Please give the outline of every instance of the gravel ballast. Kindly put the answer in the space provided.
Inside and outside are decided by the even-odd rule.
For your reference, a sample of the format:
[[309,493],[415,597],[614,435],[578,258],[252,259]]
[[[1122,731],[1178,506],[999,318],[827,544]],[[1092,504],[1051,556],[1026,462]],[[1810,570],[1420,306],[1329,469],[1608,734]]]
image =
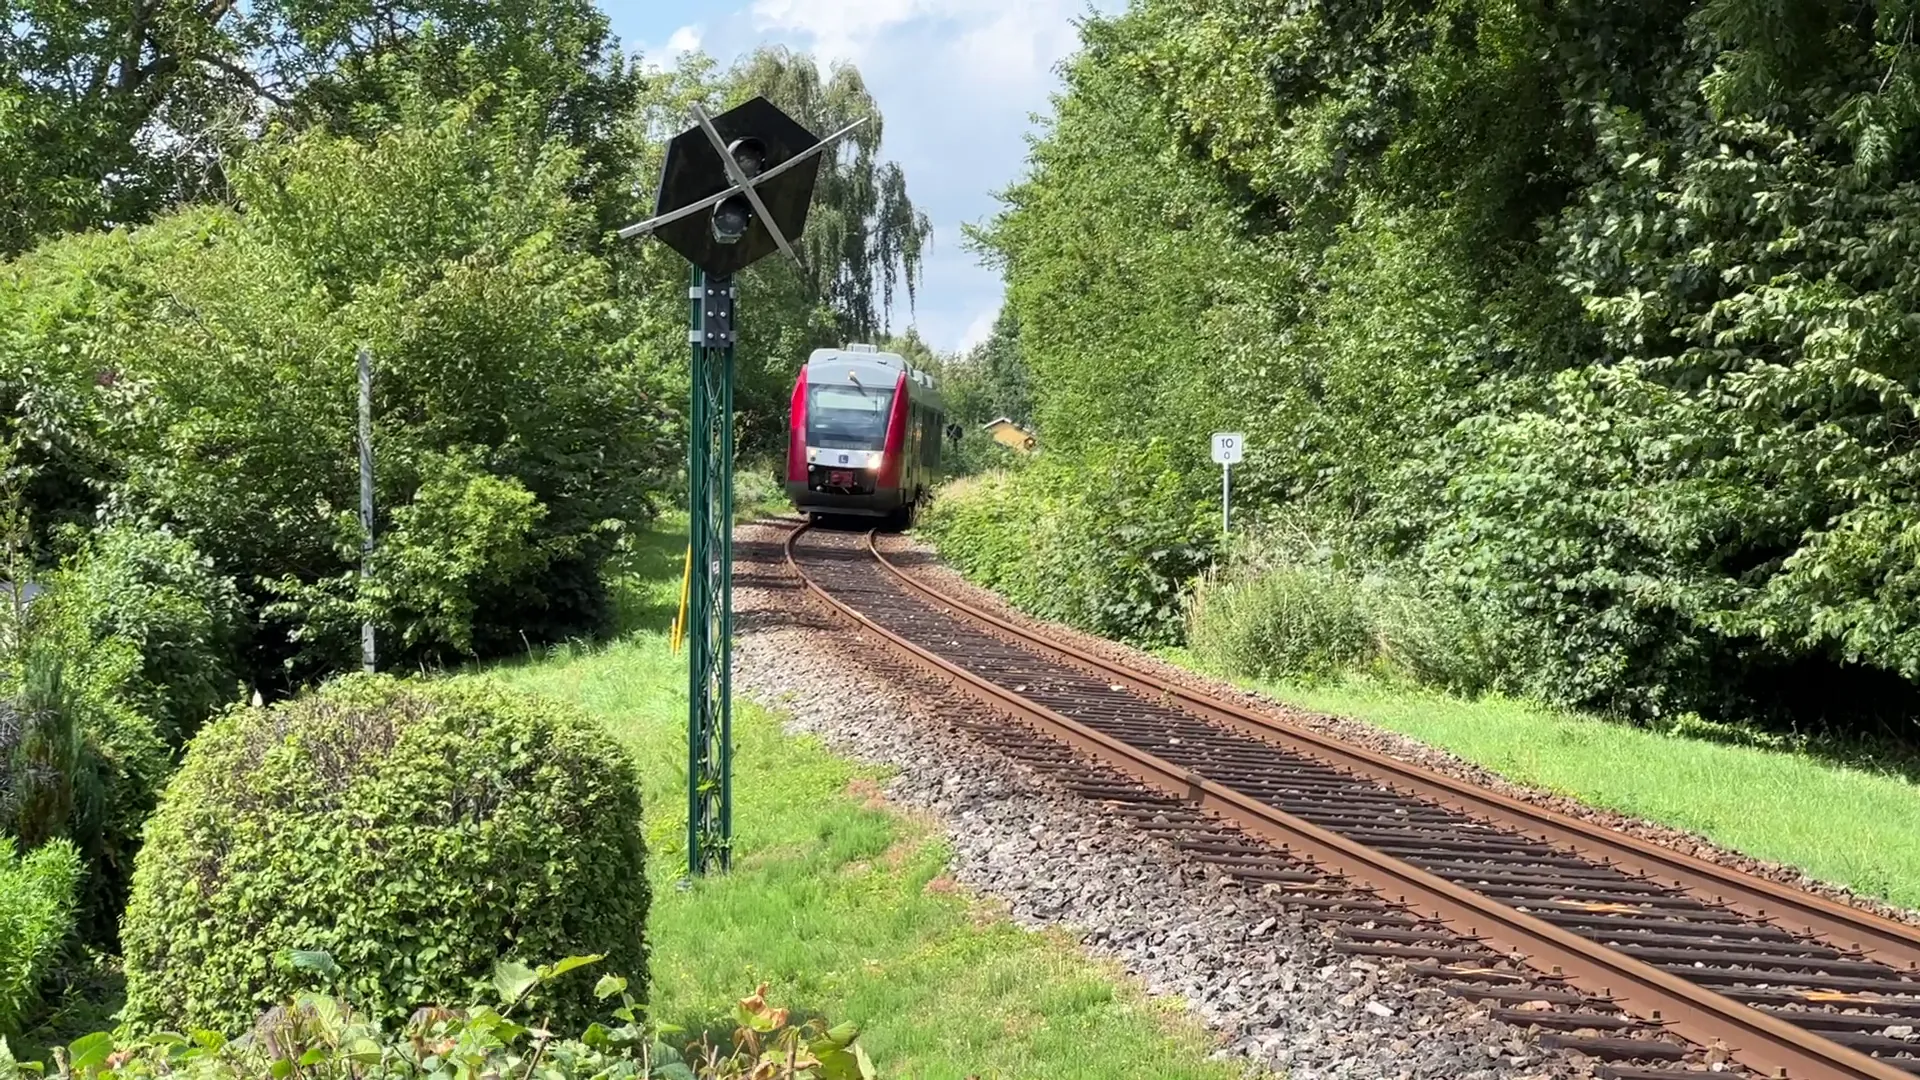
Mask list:
[[931,586],[1028,630],[1196,691],[1208,693],[1281,720],[1572,817],[1628,834],[1716,864],[1799,888],[1893,920],[1920,927],[1920,911],[1898,907],[1837,884],[1812,878],[1797,868],[1759,859],[1724,847],[1700,834],[1590,805],[1545,790],[1520,785],[1453,754],[1411,738],[1355,720],[1302,710],[1255,691],[1197,673],[1142,650],[1035,618],[1013,607],[997,594],[976,585],[938,559],[937,551],[906,536],[895,534],[882,537],[881,550]]
[[1591,1076],[1590,1064],[1575,1055],[1539,1048],[1523,1030],[1491,1019],[1487,1010],[1410,979],[1399,962],[1333,953],[1325,929],[1263,895],[1205,872],[1179,855],[951,728],[956,717],[979,717],[978,706],[888,658],[880,645],[831,620],[788,575],[780,549],[788,527],[756,523],[736,530],[734,686],[740,693],[787,714],[789,731],[812,733],[843,755],[896,770],[882,793],[886,801],[937,821],[954,851],[949,874],[932,885],[951,883],[1000,902],[1021,926],[1060,928],[1077,937],[1090,953],[1117,961],[1153,995],[1176,995],[1219,1036],[1218,1053],[1301,1080],[1380,1078],[1479,1080]]

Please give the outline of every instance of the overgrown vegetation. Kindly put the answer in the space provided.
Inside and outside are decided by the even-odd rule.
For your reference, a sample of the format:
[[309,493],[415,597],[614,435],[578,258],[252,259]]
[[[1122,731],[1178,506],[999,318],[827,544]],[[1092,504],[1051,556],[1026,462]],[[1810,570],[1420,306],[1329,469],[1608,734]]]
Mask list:
[[1218,528],[1208,508],[1186,499],[1184,479],[1172,465],[1173,449],[1155,438],[1142,445],[1109,445],[1067,467],[1051,456],[1016,472],[993,473],[946,488],[922,520],[922,527],[953,563],[1036,613],[1104,633],[1154,643],[1177,641],[1180,632],[1182,588],[1204,566],[1210,531]]
[[[315,1080],[465,1076],[536,1075],[564,1080],[876,1080],[878,1075],[850,1023],[797,1022],[765,999],[766,986],[734,1005],[732,1039],[719,1041],[706,1033],[689,1042],[678,1030],[649,1025],[625,978],[602,973],[592,990],[606,1016],[573,1033],[559,1034],[537,1006],[559,980],[605,959],[598,955],[570,957],[536,968],[508,961],[495,967],[488,989],[467,1005],[424,1005],[399,1026],[384,1025],[349,991],[295,993],[261,1014],[252,1026],[235,1037],[210,1029],[127,1036],[100,1031],[75,1041],[54,1059],[51,1075],[60,1078],[194,1078],[198,1080],[250,1080],[294,1073]],[[324,950],[282,953],[284,964],[323,985],[344,982],[338,963]],[[0,1067],[14,1068],[15,1060],[0,1040]]]
[[1448,592],[1411,578],[1395,564],[1373,559],[1345,533],[1327,535],[1308,523],[1283,519],[1258,532],[1238,538],[1224,564],[1211,569],[1191,587],[1187,605],[1188,644],[1197,658],[1212,668],[1258,678],[1318,679],[1365,671],[1467,693],[1483,689],[1489,666],[1487,633],[1472,609]]
[[82,868],[78,852],[69,841],[58,840],[39,846],[23,857],[17,856],[13,838],[0,836],[0,1039],[18,1034],[39,1003],[40,989],[54,960],[73,930],[77,903],[77,889]]
[[[1913,413],[1920,382],[1904,236],[1920,204],[1911,3],[1831,0],[1784,9],[1760,0],[1532,6],[1489,0],[1407,3],[1138,0],[1124,15],[1090,20],[1049,128],[980,244],[1003,265],[1051,467],[996,487],[1024,506],[1074,482],[1201,509],[1218,490],[1206,433],[1245,429],[1250,453],[1235,477],[1241,520],[1319,520],[1411,592],[1463,607],[1486,640],[1479,681],[1634,718],[1702,716],[1914,734],[1920,611],[1911,582]],[[1138,568],[1150,552],[1211,544],[1172,512],[1133,541],[1106,529],[1072,541]],[[1114,447],[1138,447],[1145,432],[1166,440],[1165,467],[1115,471]],[[1076,578],[1046,578],[1029,602],[1054,613],[1075,611]],[[1254,599],[1305,595],[1297,566]],[[1124,627],[1146,641],[1171,632],[1150,618]],[[969,540],[951,529],[944,543],[966,562]]]

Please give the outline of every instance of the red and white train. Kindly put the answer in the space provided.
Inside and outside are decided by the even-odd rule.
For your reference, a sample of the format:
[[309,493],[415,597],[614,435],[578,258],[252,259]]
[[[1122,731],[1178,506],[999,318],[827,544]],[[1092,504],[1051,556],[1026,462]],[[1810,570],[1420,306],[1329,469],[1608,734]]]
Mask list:
[[817,519],[833,516],[879,517],[892,529],[909,526],[941,477],[943,438],[950,437],[943,406],[930,372],[913,367],[905,357],[864,344],[850,344],[844,349],[816,349],[800,372],[790,402],[786,489],[798,510]]

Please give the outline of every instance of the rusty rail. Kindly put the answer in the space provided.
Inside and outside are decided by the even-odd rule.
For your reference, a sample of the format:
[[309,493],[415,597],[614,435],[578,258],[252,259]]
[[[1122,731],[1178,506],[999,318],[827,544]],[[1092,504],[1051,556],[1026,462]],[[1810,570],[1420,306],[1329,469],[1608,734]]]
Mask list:
[[1877,956],[1881,961],[1911,969],[1920,968],[1920,930],[1785,884],[1746,874],[1630,835],[1618,833],[1268,716],[1041,635],[929,586],[888,559],[868,535],[868,549],[896,580],[925,599],[960,613],[1045,654],[1092,669],[1138,692],[1164,696],[1187,710],[1415,796],[1493,820],[1553,843],[1565,844],[1631,872],[1666,881],[1702,899]]
[[[834,596],[804,571],[794,550],[807,525],[790,533],[785,548],[788,564],[813,595],[912,663],[934,674],[970,697],[1038,729],[1150,787],[1168,793],[1261,839],[1303,853],[1330,871],[1403,897],[1409,907],[1431,912],[1440,920],[1466,927],[1493,946],[1527,956],[1535,968],[1554,968],[1568,983],[1589,993],[1607,996],[1638,1016],[1655,1019],[1698,1046],[1725,1046],[1736,1061],[1766,1074],[1798,1076],[1810,1080],[1895,1080],[1911,1073],[1687,980],[1626,953],[1591,940],[1304,819],[1064,715],[913,642]],[[943,608],[1017,638],[1042,652],[1091,666],[1124,685],[1157,693],[1189,705],[1202,696],[1030,633],[926,586],[884,558],[869,534],[868,549],[907,589]],[[1297,734],[1317,750],[1340,749],[1358,763],[1377,756],[1291,729],[1223,703],[1212,703],[1202,714],[1241,731],[1251,725],[1265,738]],[[1503,798],[1477,792],[1480,802],[1468,802],[1458,782],[1431,774],[1435,789],[1477,808]]]

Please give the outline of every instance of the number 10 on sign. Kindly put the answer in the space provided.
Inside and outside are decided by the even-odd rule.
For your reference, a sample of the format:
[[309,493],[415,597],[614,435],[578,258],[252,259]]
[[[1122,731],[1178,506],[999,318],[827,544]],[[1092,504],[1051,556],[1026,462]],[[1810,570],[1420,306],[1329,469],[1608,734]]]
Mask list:
[[1223,467],[1222,491],[1222,509],[1223,535],[1230,529],[1229,507],[1230,503],[1230,476],[1232,466],[1242,460],[1244,447],[1244,434],[1237,432],[1217,432],[1212,435],[1212,459]]

